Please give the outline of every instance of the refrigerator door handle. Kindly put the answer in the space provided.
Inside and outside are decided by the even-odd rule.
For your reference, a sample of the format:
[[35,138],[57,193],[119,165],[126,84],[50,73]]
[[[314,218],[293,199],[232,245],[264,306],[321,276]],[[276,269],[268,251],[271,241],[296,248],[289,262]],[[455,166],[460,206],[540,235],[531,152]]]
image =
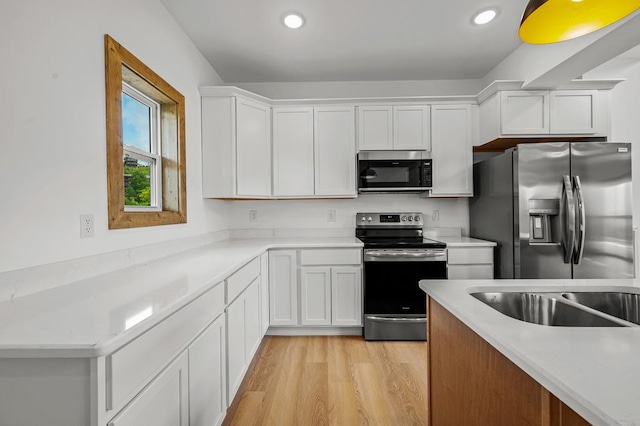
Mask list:
[[571,177],[568,175],[563,175],[563,186],[562,199],[560,209],[560,219],[562,223],[562,236],[561,245],[564,251],[563,256],[563,260],[566,265],[572,262],[574,253],[575,233],[575,222],[576,218],[575,207],[576,206],[573,193]]
[[580,177],[576,175],[574,178],[574,184],[576,199],[577,210],[576,218],[577,222],[576,231],[576,240],[575,255],[573,261],[574,264],[579,265],[584,255],[584,249],[586,232],[586,214],[582,187]]

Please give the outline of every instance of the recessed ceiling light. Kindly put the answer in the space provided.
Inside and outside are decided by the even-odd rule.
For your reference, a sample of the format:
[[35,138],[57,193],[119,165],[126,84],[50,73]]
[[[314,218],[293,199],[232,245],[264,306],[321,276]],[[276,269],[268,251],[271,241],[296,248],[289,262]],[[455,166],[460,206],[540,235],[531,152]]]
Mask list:
[[282,19],[282,20],[285,26],[291,29],[296,29],[301,27],[304,23],[304,19],[301,14],[295,13],[286,13]]
[[473,18],[473,22],[478,25],[483,25],[488,23],[492,21],[497,15],[497,11],[493,9],[489,9],[479,13]]

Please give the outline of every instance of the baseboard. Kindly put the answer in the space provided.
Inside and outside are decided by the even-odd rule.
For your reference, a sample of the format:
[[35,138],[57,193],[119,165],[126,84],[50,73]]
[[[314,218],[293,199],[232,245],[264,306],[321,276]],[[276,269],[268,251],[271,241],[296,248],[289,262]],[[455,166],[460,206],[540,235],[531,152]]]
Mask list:
[[362,336],[363,331],[362,327],[269,327],[266,334],[273,336]]

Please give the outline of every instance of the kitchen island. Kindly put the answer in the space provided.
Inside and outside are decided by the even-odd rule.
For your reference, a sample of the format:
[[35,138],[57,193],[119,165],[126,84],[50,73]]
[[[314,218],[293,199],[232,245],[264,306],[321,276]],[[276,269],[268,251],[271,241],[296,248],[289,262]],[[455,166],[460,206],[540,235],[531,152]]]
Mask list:
[[640,293],[640,280],[489,280],[421,281],[420,286],[428,295],[428,317],[430,413],[432,425],[453,424],[461,412],[473,413],[476,422],[484,419],[492,424],[547,424],[640,425],[640,370],[637,365],[640,354],[640,327],[566,327],[532,324],[509,317],[476,299],[469,293],[508,291],[529,292],[604,291]]

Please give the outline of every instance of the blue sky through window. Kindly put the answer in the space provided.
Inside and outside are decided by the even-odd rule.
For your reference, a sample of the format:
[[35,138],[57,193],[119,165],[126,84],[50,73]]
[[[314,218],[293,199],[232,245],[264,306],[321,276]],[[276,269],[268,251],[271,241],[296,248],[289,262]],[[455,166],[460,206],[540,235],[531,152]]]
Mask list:
[[122,93],[122,109],[123,143],[140,149],[144,151],[151,152],[150,129],[150,108],[125,93]]

